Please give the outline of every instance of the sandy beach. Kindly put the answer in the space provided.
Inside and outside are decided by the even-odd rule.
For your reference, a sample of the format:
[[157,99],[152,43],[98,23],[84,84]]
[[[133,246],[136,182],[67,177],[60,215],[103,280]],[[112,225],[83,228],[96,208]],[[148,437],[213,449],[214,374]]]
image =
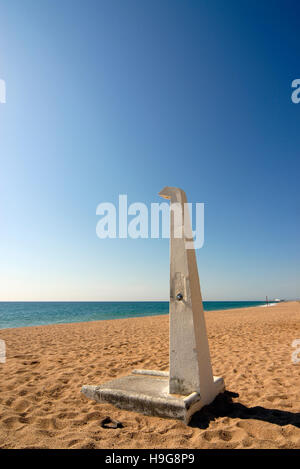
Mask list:
[[[193,417],[190,427],[178,421],[145,416],[132,412],[119,410],[110,405],[93,403],[80,393],[82,384],[99,384],[138,368],[168,370],[168,316],[162,316],[0,330],[0,339],[6,340],[7,352],[7,362],[0,365],[0,448],[300,448],[300,364],[292,363],[292,341],[300,338],[300,302],[288,302],[273,306],[211,312],[205,314],[214,374],[225,378],[226,393],[218,397],[215,402]],[[106,429],[101,427],[100,421],[108,416],[121,421],[124,428]]]

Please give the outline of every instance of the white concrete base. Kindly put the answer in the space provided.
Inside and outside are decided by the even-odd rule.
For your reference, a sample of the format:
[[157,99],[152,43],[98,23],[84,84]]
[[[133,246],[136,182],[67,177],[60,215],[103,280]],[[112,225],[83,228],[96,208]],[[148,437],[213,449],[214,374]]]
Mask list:
[[146,370],[134,370],[131,375],[115,379],[99,386],[91,386],[87,385],[83,386],[81,392],[87,397],[97,401],[110,403],[119,408],[139,412],[146,415],[178,419],[188,424],[193,414],[198,411],[205,405],[211,403],[218,394],[223,392],[225,388],[223,378],[214,377],[214,385],[215,389],[211,396],[210,402],[203,402],[200,395],[195,392],[188,395],[169,394],[169,374],[165,372]]

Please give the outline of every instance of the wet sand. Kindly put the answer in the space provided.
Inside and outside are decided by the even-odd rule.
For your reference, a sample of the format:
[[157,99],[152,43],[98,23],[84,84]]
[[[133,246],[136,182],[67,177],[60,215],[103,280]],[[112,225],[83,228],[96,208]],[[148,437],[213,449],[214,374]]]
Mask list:
[[[300,448],[300,364],[292,363],[292,341],[300,338],[300,302],[289,302],[273,306],[211,312],[205,313],[214,375],[224,376],[227,393],[218,397],[216,401],[194,417],[190,427],[174,420],[151,417],[117,409],[107,404],[98,404],[84,397],[80,392],[82,384],[99,384],[118,376],[122,376],[137,368],[168,370],[168,316],[162,316],[0,330],[0,339],[6,340],[7,352],[7,362],[0,365],[0,448]],[[100,421],[108,416],[121,421],[124,427],[116,429],[101,428]]]

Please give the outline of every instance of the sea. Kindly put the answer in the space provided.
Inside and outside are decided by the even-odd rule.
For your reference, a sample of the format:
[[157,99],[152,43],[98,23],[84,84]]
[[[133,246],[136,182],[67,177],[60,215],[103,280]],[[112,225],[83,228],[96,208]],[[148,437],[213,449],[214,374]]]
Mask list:
[[[118,319],[125,318],[161,315],[168,314],[169,310],[169,302],[153,301],[145,302],[0,302],[0,329],[56,324]],[[259,301],[203,301],[204,311],[210,311],[259,306],[263,306],[267,302]]]

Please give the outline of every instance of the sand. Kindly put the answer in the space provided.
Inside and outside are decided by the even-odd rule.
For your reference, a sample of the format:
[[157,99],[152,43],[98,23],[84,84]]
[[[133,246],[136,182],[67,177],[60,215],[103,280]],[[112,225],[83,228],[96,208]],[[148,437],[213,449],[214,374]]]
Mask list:
[[[161,316],[60,325],[56,325],[0,330],[0,338],[7,342],[7,362],[0,365],[0,448],[285,448],[300,448],[300,363],[292,364],[292,341],[300,338],[300,302],[292,302],[273,306],[211,312],[206,313],[207,325],[214,375],[224,376],[227,392],[194,417],[190,427],[174,420],[151,417],[117,409],[107,404],[98,404],[84,397],[80,392],[82,384],[100,384],[114,377],[125,375],[135,368],[168,370],[168,316]],[[101,428],[100,421],[108,416],[121,421],[124,427],[115,429]]]

